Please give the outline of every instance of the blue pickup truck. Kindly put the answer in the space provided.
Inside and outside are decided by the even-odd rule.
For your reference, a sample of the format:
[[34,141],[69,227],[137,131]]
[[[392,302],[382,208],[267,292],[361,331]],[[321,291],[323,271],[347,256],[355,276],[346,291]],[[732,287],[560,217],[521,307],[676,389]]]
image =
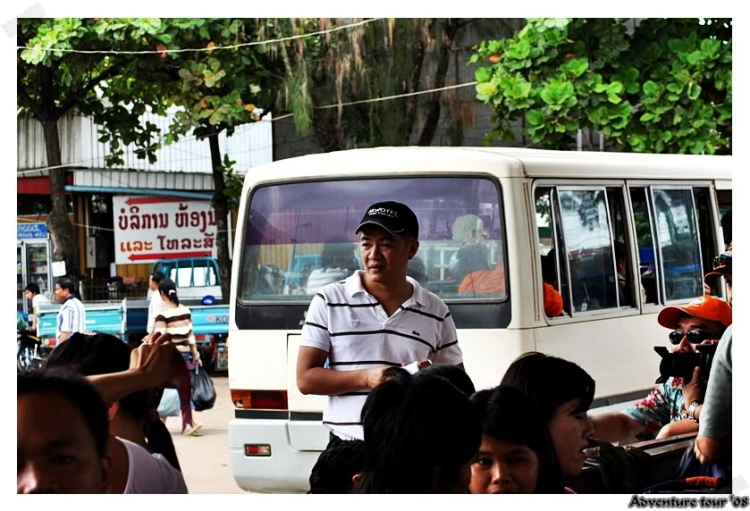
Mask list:
[[[153,264],[152,272],[159,270],[176,282],[181,302],[191,310],[194,332],[198,346],[205,367],[224,372],[227,368],[227,343],[229,316],[229,305],[214,304],[221,299],[220,284],[220,275],[215,258],[193,258],[176,260],[161,260]],[[135,345],[147,334],[148,311],[149,303],[148,299],[136,300],[125,299],[115,302],[85,302],[87,331],[111,334]],[[59,303],[40,306],[37,324],[37,335],[47,346],[54,346],[56,333],[56,317],[60,307]]]
[[[148,313],[148,300],[129,300],[125,299],[119,302],[107,303],[85,303],[86,313],[86,331],[106,333],[114,335],[126,341],[139,339],[145,336]],[[218,371],[225,371],[227,367],[227,343],[229,312],[229,305],[188,305],[192,314],[194,332],[205,367]],[[37,336],[41,338],[46,345],[55,345],[56,319],[60,307],[59,303],[40,306],[37,324]]]

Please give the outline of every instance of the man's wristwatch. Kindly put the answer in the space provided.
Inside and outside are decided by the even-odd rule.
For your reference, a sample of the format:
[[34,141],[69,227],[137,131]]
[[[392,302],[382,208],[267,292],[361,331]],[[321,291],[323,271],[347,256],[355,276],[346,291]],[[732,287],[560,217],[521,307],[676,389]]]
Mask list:
[[697,423],[699,422],[697,418],[695,417],[695,413],[700,403],[696,401],[694,401],[688,406],[685,418],[694,422]]

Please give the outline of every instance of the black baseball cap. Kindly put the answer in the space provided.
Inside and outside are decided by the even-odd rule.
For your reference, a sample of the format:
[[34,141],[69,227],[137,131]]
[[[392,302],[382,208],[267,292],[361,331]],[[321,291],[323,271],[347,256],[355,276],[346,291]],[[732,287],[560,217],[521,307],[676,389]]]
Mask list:
[[414,212],[407,206],[401,203],[389,201],[372,204],[367,210],[355,232],[359,233],[365,225],[376,225],[384,229],[394,236],[408,234],[412,235],[415,239],[418,238],[419,230],[418,220]]

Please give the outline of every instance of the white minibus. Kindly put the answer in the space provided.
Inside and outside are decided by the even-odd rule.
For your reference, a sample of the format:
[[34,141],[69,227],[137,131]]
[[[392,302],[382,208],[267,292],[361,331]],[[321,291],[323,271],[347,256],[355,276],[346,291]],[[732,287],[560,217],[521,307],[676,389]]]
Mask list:
[[[456,325],[467,371],[478,389],[497,386],[510,362],[525,352],[538,351],[574,361],[596,380],[595,407],[614,405],[645,396],[659,375],[655,346],[668,346],[668,332],[657,324],[656,315],[664,305],[685,303],[704,293],[703,275],[730,240],[732,157],[547,151],[510,148],[411,148],[362,149],[293,158],[253,169],[245,178],[234,249],[230,309],[229,384],[235,408],[229,427],[230,461],[238,486],[256,492],[307,492],[309,472],[328,441],[328,431],[321,422],[326,396],[302,395],[296,385],[297,355],[306,309],[317,289],[360,268],[355,229],[367,205],[391,199],[411,206],[420,223],[420,247],[408,273],[448,305]],[[723,296],[718,284],[710,293]]]

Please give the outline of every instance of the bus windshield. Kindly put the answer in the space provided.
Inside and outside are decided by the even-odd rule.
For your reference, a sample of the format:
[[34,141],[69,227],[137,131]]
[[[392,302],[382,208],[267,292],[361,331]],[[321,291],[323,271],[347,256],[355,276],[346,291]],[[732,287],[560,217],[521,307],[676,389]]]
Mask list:
[[307,182],[263,186],[253,190],[245,226],[239,297],[241,302],[264,301],[309,301],[321,286],[344,279],[362,267],[355,230],[368,206],[379,201],[393,200],[408,205],[419,218],[419,252],[410,262],[407,274],[427,289],[448,300],[472,299],[499,301],[507,299],[507,278],[500,187],[495,180],[477,177],[407,177],[399,178]]

